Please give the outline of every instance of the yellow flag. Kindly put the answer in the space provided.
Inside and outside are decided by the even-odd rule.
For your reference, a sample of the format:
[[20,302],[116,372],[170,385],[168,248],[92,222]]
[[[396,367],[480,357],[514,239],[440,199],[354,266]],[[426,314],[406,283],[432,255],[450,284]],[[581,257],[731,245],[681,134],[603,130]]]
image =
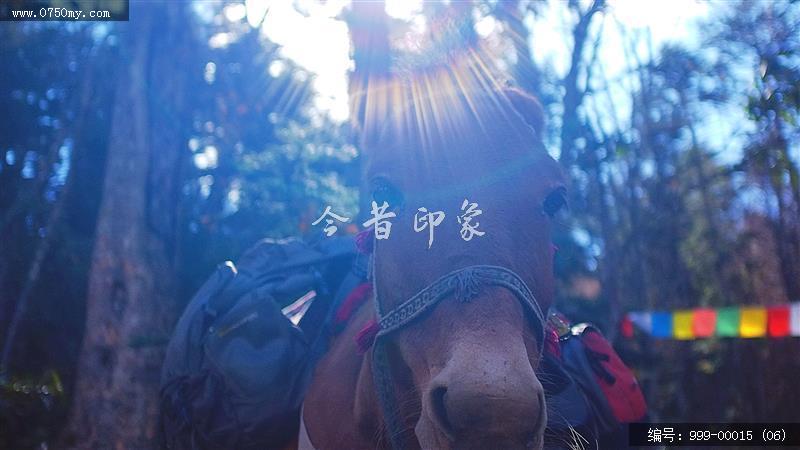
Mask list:
[[741,307],[740,324],[740,336],[744,338],[752,338],[763,337],[766,335],[767,325],[767,310],[763,307]]
[[693,314],[691,310],[678,310],[673,313],[673,338],[680,340],[690,340],[694,338],[693,325],[692,327],[693,319]]

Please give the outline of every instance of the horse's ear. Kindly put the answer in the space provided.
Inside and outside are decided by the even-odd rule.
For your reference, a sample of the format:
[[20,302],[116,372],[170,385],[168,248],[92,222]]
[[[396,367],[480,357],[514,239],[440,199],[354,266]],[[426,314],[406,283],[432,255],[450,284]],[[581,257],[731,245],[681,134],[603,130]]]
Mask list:
[[522,117],[527,124],[532,127],[538,136],[541,137],[543,132],[545,121],[544,111],[540,102],[533,96],[515,87],[506,87],[504,90],[505,94],[515,109]]

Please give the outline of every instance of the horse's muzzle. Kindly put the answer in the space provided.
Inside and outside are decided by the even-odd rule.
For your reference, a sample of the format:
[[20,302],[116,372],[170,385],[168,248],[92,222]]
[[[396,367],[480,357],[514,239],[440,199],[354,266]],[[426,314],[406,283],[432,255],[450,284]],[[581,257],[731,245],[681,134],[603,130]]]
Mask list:
[[486,353],[479,350],[471,354],[465,353],[463,359],[456,356],[431,382],[426,401],[429,418],[455,449],[537,449],[542,447],[543,435],[547,420],[543,389],[527,359],[522,357],[512,359],[507,351]]

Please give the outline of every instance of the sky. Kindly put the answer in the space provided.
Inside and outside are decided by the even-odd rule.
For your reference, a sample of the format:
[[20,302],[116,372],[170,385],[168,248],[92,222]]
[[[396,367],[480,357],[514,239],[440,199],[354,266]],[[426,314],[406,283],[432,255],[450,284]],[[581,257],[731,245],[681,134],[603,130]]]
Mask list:
[[285,0],[246,0],[248,20],[253,24],[258,22],[267,8],[267,13],[261,26],[264,33],[270,40],[282,46],[283,55],[314,74],[314,83],[317,93],[314,104],[339,122],[348,119],[347,74],[353,65],[350,57],[350,46],[348,29],[344,21],[336,18],[348,2],[339,0],[330,0],[324,3],[316,1],[300,1],[296,2],[306,14],[302,14],[293,6],[294,2]]
[[[347,25],[338,17],[350,0],[330,0],[323,2],[316,0],[247,0],[244,12],[251,24],[261,23],[263,33],[271,40],[282,46],[283,55],[313,73],[316,92],[315,105],[336,121],[344,121],[348,119],[347,75],[353,66],[350,56],[350,45]],[[714,3],[695,0],[645,1],[641,0],[610,0],[603,21],[595,21],[595,32],[602,33],[599,54],[607,79],[618,84],[615,95],[612,85],[612,96],[617,114],[623,119],[629,113],[629,88],[625,88],[620,75],[627,70],[622,31],[649,35],[649,39],[639,39],[636,51],[642,55],[648,55],[648,45],[655,51],[666,42],[678,42],[694,48],[699,45],[696,24],[710,13]],[[555,2],[546,7],[543,15],[529,23],[533,30],[530,44],[537,63],[550,65],[560,77],[566,73],[572,42],[568,35],[574,19],[567,10],[566,3]],[[713,146],[722,145],[732,131],[735,119],[717,114],[710,114],[704,119],[709,123],[701,129],[701,136]],[[386,0],[386,11],[392,17],[411,20],[421,9],[422,0]],[[496,24],[490,19],[477,21],[476,27],[479,34],[489,34]]]

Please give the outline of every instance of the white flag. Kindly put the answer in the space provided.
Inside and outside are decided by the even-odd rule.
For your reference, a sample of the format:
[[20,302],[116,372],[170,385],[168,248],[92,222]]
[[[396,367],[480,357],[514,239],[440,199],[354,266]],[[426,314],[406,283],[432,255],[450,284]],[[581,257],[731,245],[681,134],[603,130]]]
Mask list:
[[650,312],[629,312],[628,316],[632,323],[638,327],[642,331],[648,334],[652,334],[652,316]]
[[800,302],[795,302],[790,304],[790,336],[800,336]]

